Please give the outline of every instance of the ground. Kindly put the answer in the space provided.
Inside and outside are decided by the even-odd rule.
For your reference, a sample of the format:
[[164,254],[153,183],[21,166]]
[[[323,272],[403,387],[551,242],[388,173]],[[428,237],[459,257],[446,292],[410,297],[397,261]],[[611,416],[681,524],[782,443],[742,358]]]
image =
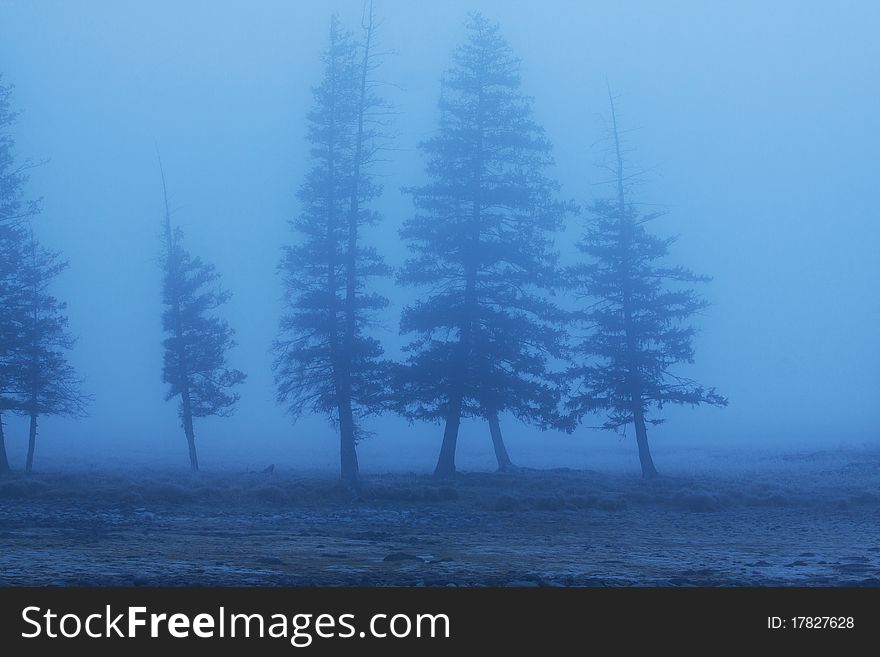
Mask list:
[[835,450],[782,456],[703,475],[676,474],[645,482],[636,474],[565,470],[524,470],[513,474],[469,473],[444,483],[426,475],[395,474],[367,477],[358,499],[329,477],[275,473],[48,473],[0,478],[0,585],[179,585],[628,586],[633,585],[712,586],[847,585],[880,586],[880,454],[867,450]]

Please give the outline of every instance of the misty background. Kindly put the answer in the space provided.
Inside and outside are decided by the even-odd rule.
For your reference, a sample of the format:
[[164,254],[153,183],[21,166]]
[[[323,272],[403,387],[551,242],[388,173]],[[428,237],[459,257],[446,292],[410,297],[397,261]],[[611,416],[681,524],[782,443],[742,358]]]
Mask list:
[[[396,150],[381,168],[386,193],[373,205],[385,220],[363,236],[395,266],[407,255],[396,233],[413,206],[400,187],[423,183],[423,158],[415,146],[437,128],[440,76],[463,37],[466,12],[477,9],[496,22],[523,64],[523,86],[553,145],[562,197],[583,203],[607,192],[601,161],[608,108],[606,78],[614,89],[634,164],[647,171],[634,199],[669,209],[651,228],[660,235],[680,234],[670,260],[715,278],[701,292],[712,304],[697,320],[696,361],[685,373],[730,397],[728,408],[667,408],[650,438],[661,470],[677,466],[669,451],[825,448],[878,442],[874,411],[880,391],[878,348],[880,247],[876,190],[880,147],[880,5],[872,2],[529,2],[376,0],[379,48],[397,51],[383,62],[384,95],[399,108],[394,124]],[[281,281],[276,272],[282,246],[296,238],[288,223],[299,211],[295,193],[307,168],[306,118],[334,10],[348,29],[359,28],[363,2],[1,2],[0,7],[0,68],[21,112],[15,131],[18,157],[45,162],[30,175],[29,196],[44,198],[34,229],[45,246],[62,250],[71,264],[53,289],[67,303],[71,331],[80,338],[69,358],[95,397],[88,419],[42,418],[37,448],[39,469],[114,464],[187,466],[176,401],[164,402],[159,258],[164,207],[155,147],[161,148],[175,223],[185,230],[188,249],[216,265],[233,297],[221,311],[238,333],[228,364],[249,374],[235,416],[197,420],[196,440],[205,469],[277,467],[336,470],[339,438],[323,417],[305,417],[294,425],[274,399],[270,349],[281,310]],[[635,440],[581,426],[573,435],[539,431],[502,417],[508,449],[517,465],[588,468],[600,463],[636,468]],[[363,473],[402,469],[428,472],[438,451],[443,427],[383,416],[365,422],[374,435],[358,447]],[[493,469],[494,457],[485,422],[464,421],[457,458],[461,469]],[[414,293],[380,281],[391,302],[379,337],[393,358],[402,342],[397,330],[400,309]],[[12,463],[22,462],[26,444],[25,421],[8,417],[7,446]],[[583,219],[572,215],[558,243],[568,263]]]

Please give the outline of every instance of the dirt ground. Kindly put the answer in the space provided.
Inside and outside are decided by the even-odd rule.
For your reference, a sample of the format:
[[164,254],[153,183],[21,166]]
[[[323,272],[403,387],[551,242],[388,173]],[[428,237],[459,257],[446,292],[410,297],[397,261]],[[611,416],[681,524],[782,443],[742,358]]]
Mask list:
[[647,482],[634,475],[564,470],[463,474],[446,483],[424,476],[398,474],[366,478],[361,497],[355,499],[332,479],[282,473],[60,473],[0,478],[0,585],[201,585],[604,586],[650,586],[835,585],[880,586],[880,454],[836,451],[784,456],[775,461],[704,476],[668,476]]

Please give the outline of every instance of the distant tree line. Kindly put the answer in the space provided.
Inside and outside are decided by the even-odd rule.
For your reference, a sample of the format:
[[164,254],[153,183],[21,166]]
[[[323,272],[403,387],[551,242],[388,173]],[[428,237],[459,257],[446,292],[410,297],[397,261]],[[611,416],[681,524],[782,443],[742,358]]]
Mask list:
[[[294,419],[308,413],[323,415],[338,429],[342,481],[356,489],[359,481],[357,445],[367,434],[364,418],[387,412],[444,425],[435,475],[453,476],[458,432],[463,417],[485,420],[500,471],[516,469],[503,440],[501,417],[512,417],[541,429],[575,430],[589,415],[604,415],[603,429],[621,431],[633,425],[643,477],[656,476],[646,428],[663,421],[657,414],[666,404],[726,405],[725,397],[679,374],[677,365],[694,361],[692,316],[707,305],[691,286],[710,279],[666,262],[673,239],[654,236],[647,225],[661,213],[644,213],[633,197],[611,92],[610,194],[582,206],[558,199],[559,186],[551,176],[552,147],[520,85],[520,64],[496,25],[477,13],[468,17],[465,39],[441,81],[437,130],[419,146],[426,162],[424,183],[406,189],[415,207],[399,232],[411,255],[396,273],[364,238],[364,227],[382,221],[373,206],[382,193],[375,168],[390,143],[391,110],[380,94],[377,22],[369,5],[356,36],[332,17],[321,80],[313,89],[313,105],[306,117],[309,167],[297,193],[301,210],[290,222],[295,236],[278,265],[284,287],[284,310],[273,349],[277,400]],[[67,266],[59,255],[39,247],[30,225],[39,203],[24,200],[27,166],[14,163],[9,86],[0,86],[0,467],[8,472],[2,429],[3,412],[30,416],[27,470],[31,469],[39,414],[82,415],[88,400],[64,355],[73,346],[62,304],[49,293],[49,283]],[[219,272],[183,247],[183,233],[172,225],[164,174],[161,170],[165,204],[163,266],[164,381],[168,384],[167,400],[177,400],[192,471],[198,469],[193,418],[232,414],[245,373],[226,365],[235,333],[218,312],[230,295],[219,287]],[[394,275],[398,284],[419,290],[418,300],[403,309],[399,330],[409,338],[402,363],[387,358],[373,328],[389,301],[374,290],[375,279]],[[578,262],[563,267],[554,243],[567,217],[584,215]]]

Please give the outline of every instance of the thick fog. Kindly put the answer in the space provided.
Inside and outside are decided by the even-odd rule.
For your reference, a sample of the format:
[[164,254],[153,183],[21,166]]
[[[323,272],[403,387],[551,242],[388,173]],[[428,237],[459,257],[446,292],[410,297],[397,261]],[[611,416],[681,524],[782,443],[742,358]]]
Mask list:
[[[526,2],[377,0],[380,47],[391,52],[380,71],[386,97],[396,105],[394,149],[379,168],[385,194],[373,205],[385,219],[364,236],[395,266],[407,256],[397,231],[414,206],[400,187],[424,183],[424,160],[416,145],[437,130],[440,79],[464,33],[463,20],[474,9],[497,22],[523,64],[523,85],[553,146],[561,197],[583,203],[608,192],[601,168],[609,111],[606,81],[614,90],[633,165],[645,171],[637,200],[669,209],[651,228],[661,235],[679,235],[670,260],[714,277],[701,291],[711,304],[697,319],[696,362],[680,370],[730,397],[727,408],[665,408],[667,423],[651,431],[659,468],[675,467],[674,450],[810,448],[877,443],[875,412],[880,394],[878,164],[880,148],[880,5],[873,2]],[[16,2],[0,1],[0,72],[15,88],[17,154],[43,164],[32,171],[27,193],[44,200],[33,227],[43,243],[64,252],[71,265],[53,289],[68,305],[71,330],[79,339],[70,357],[94,397],[87,419],[42,418],[37,447],[39,468],[158,465],[186,466],[186,448],[175,401],[166,402],[162,379],[160,250],[164,207],[155,147],[161,150],[175,223],[185,230],[188,249],[216,265],[233,297],[221,312],[237,332],[229,363],[249,374],[234,417],[197,420],[195,431],[203,469],[276,467],[336,470],[339,439],[324,417],[305,417],[294,424],[275,401],[271,348],[281,312],[280,248],[297,239],[288,222],[298,214],[297,190],[307,169],[306,122],[333,11],[350,30],[359,27],[363,2]],[[635,468],[634,439],[582,426],[571,435],[535,429],[502,417],[508,448],[518,465],[588,467],[608,460]],[[413,423],[389,415],[366,421],[374,435],[358,447],[363,472],[432,469],[443,426]],[[399,312],[418,293],[388,280],[378,283],[392,301],[376,334],[392,357],[400,357]],[[486,424],[463,423],[458,463],[462,469],[492,469],[494,458]],[[6,439],[12,463],[23,461],[26,422],[8,418]],[[564,261],[571,262],[583,217],[570,216],[558,238]]]

